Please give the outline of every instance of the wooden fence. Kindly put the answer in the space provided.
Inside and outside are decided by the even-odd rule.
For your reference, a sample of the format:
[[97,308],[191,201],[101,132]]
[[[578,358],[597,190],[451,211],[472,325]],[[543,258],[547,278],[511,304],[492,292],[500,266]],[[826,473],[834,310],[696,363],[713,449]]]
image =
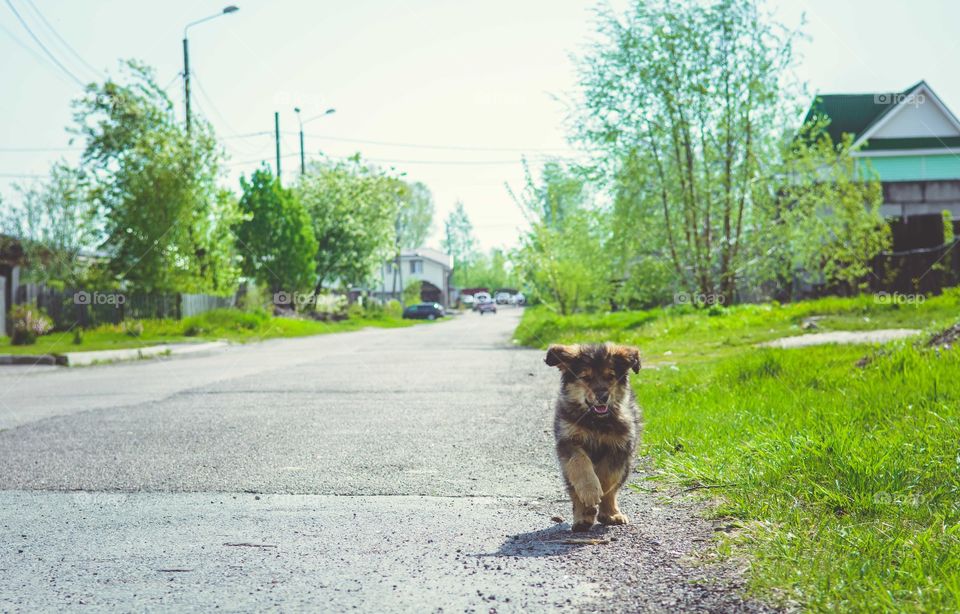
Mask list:
[[924,294],[929,293],[937,294],[947,287],[956,286],[960,280],[960,237],[949,243],[935,247],[896,252],[886,252],[879,255],[873,262],[873,275],[869,276],[871,290],[876,291],[897,292],[905,294],[920,293]]
[[58,330],[66,330],[77,326],[87,328],[105,324],[117,324],[126,319],[180,319],[203,313],[214,309],[232,307],[235,303],[235,297],[221,297],[199,294],[162,294],[128,293],[118,291],[60,290],[37,284],[22,284],[16,290],[14,304],[34,303],[47,312]]

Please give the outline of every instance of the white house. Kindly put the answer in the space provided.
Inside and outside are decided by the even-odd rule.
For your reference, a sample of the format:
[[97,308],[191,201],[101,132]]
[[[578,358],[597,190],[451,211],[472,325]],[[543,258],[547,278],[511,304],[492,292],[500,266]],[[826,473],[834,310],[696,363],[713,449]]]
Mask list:
[[403,288],[415,279],[421,281],[421,299],[425,302],[436,302],[446,307],[450,306],[452,289],[451,280],[453,268],[453,260],[451,256],[430,248],[402,249],[398,270],[395,260],[387,261],[381,266],[375,282],[370,289],[372,295],[380,300],[399,299]]

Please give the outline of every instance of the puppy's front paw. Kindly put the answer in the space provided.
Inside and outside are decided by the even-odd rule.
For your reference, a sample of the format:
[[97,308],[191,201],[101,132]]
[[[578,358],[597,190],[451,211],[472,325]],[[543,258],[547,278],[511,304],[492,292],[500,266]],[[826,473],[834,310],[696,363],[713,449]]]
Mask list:
[[598,517],[598,522],[605,525],[624,525],[629,523],[629,518],[624,514],[619,512],[611,515],[600,514]]
[[601,486],[598,480],[595,480],[582,485],[576,489],[576,495],[585,506],[592,507],[598,506],[603,495]]
[[571,528],[572,532],[586,532],[590,530],[594,522],[586,521],[578,521],[573,524]]

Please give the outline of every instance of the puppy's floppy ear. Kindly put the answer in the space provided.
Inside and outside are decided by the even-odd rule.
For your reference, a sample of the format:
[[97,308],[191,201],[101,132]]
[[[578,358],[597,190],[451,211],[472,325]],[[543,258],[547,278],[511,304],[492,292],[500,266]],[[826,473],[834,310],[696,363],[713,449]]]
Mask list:
[[565,368],[579,356],[579,345],[562,345],[554,344],[549,347],[545,359],[545,363],[549,366],[557,366],[561,368]]
[[623,366],[624,371],[630,368],[635,374],[639,372],[641,366],[638,349],[630,346],[618,346],[613,347],[612,353],[619,364]]

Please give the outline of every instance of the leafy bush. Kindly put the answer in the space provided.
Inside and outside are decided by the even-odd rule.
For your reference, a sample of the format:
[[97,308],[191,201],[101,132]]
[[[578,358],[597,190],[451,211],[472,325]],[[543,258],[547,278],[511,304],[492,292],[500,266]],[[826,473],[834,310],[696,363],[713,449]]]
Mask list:
[[358,301],[354,303],[349,305],[347,309],[347,317],[350,319],[361,319],[367,317],[368,313],[369,307],[365,309]]
[[400,318],[402,315],[402,308],[400,302],[394,299],[390,299],[384,306],[384,313],[386,317],[391,318]]
[[267,312],[261,309],[250,311],[242,311],[227,308],[214,310],[184,319],[182,323],[183,334],[187,336],[203,336],[212,335],[222,331],[233,331],[256,330],[269,322],[270,316]]
[[404,303],[407,305],[417,304],[421,302],[421,294],[422,282],[419,280],[410,280],[405,287],[403,291],[403,295]]
[[316,300],[315,313],[331,316],[341,316],[346,314],[347,304],[347,297],[343,295],[333,294],[318,294]]
[[138,320],[124,320],[121,324],[121,330],[128,336],[137,338],[143,335],[144,328],[143,323]]
[[628,267],[626,279],[617,290],[615,297],[618,304],[627,309],[641,309],[672,304],[674,299],[675,283],[675,272],[670,262],[664,258],[654,258],[649,257],[639,259]]
[[245,286],[243,294],[239,297],[238,306],[242,311],[250,311],[263,310],[271,303],[270,297],[263,287],[253,283],[250,283]]
[[392,299],[386,302],[382,302],[364,297],[363,301],[352,305],[348,310],[349,317],[353,319],[360,318],[367,320],[378,320],[397,319],[401,317],[402,311],[399,301]]
[[47,334],[53,330],[53,322],[44,311],[35,305],[24,304],[15,306],[10,310],[10,315],[13,325],[13,335],[11,341],[13,345],[30,345],[36,342],[37,337]]

